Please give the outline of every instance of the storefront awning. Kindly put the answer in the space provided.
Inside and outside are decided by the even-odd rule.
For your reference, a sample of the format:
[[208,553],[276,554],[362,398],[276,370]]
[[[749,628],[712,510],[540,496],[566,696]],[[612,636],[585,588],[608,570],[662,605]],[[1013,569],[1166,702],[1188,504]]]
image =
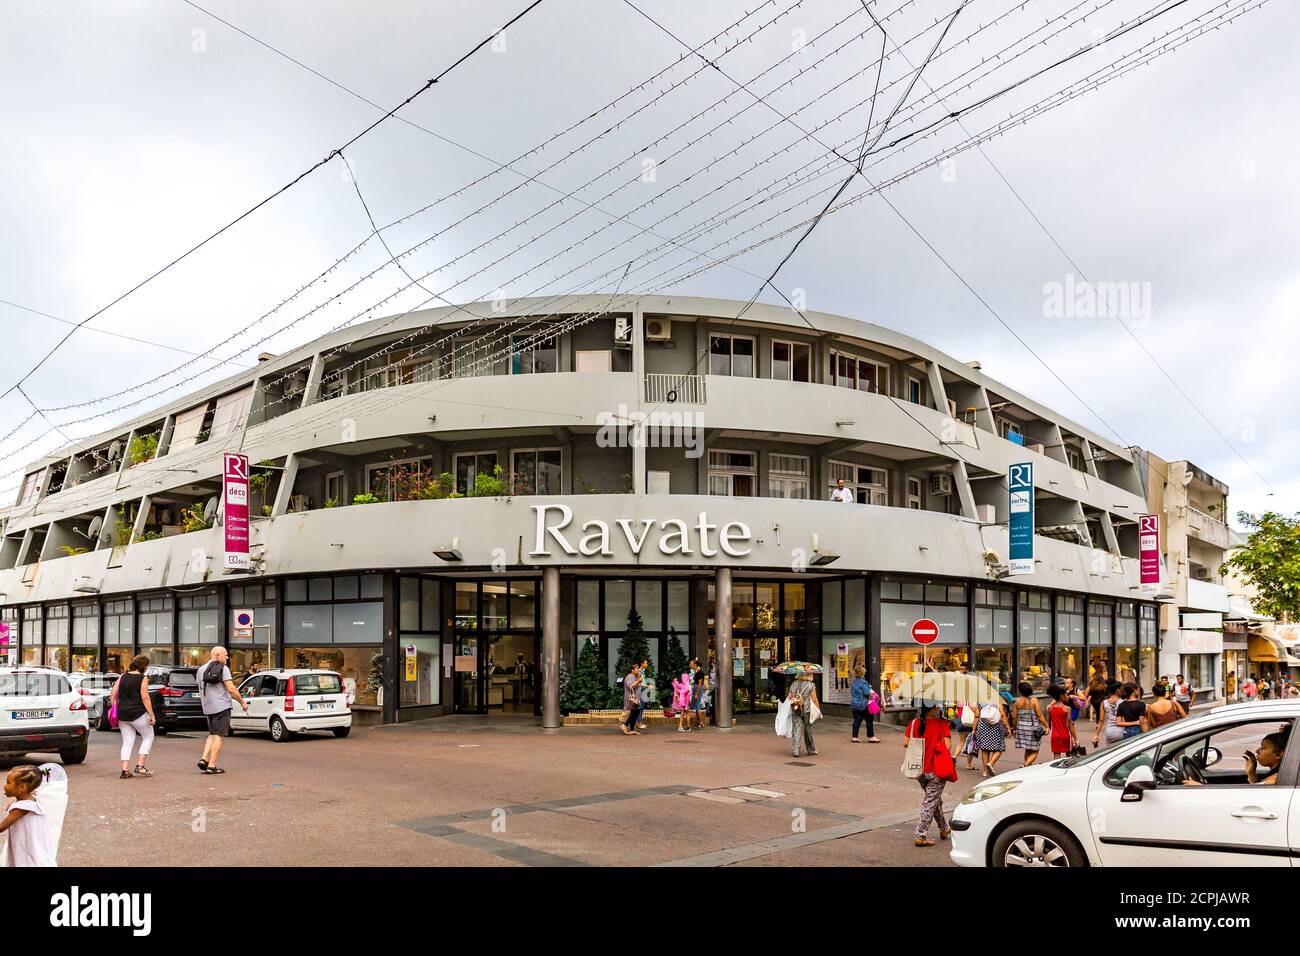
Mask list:
[[1287,655],[1280,641],[1274,640],[1262,635],[1253,634],[1249,636],[1248,647],[1248,656],[1250,661],[1260,663],[1276,663],[1286,659]]

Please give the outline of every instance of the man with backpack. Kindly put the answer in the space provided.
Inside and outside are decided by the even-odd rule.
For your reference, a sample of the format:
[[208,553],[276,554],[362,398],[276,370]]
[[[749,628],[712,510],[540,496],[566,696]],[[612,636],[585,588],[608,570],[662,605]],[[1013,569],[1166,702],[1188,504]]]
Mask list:
[[224,737],[230,734],[230,716],[234,699],[247,712],[249,706],[239,693],[227,664],[228,654],[223,646],[212,647],[210,660],[199,668],[196,674],[202,710],[207,720],[209,734],[206,740],[202,756],[197,764],[201,772],[208,774],[225,774],[224,770],[216,766]]

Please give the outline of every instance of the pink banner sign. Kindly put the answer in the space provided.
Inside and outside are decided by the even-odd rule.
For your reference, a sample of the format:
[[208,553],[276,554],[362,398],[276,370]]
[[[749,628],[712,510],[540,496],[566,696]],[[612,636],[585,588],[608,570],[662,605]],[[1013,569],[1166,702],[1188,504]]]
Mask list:
[[1139,520],[1139,556],[1140,582],[1143,590],[1151,592],[1157,591],[1160,583],[1159,515],[1140,515]]
[[228,453],[224,455],[223,479],[224,547],[225,552],[224,569],[250,569],[249,546],[249,464],[247,456]]

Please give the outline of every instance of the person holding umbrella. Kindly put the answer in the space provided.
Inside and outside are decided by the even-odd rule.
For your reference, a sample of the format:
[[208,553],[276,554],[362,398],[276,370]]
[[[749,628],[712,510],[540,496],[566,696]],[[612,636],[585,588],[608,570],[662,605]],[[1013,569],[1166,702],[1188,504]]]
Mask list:
[[790,706],[791,726],[792,756],[796,758],[800,756],[801,743],[805,746],[808,755],[818,755],[811,732],[811,725],[820,714],[820,709],[813,676],[823,670],[819,665],[803,662],[783,662],[775,667],[778,672],[792,678],[786,699]]

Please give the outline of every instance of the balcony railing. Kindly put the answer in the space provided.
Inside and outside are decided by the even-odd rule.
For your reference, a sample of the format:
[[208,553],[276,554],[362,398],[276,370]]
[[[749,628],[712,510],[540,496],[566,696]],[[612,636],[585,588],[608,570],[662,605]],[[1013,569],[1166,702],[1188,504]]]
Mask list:
[[1189,506],[1187,518],[1188,529],[1198,538],[1208,543],[1221,547],[1226,548],[1229,541],[1229,534],[1227,524],[1221,520]]
[[695,405],[707,404],[705,376],[696,374],[664,373],[646,373],[644,381],[645,394],[644,398],[646,402],[671,404],[676,403]]

